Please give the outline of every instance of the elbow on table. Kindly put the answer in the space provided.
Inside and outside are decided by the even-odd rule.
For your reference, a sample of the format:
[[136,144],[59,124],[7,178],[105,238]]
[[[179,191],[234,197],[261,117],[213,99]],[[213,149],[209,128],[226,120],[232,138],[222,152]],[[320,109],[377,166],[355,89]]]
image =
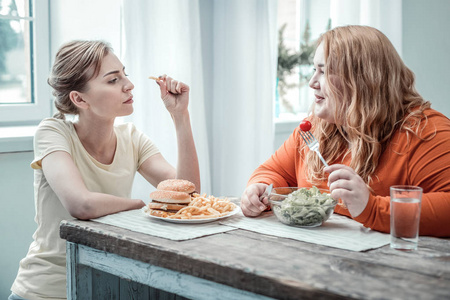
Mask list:
[[90,214],[86,212],[87,213],[82,213],[74,215],[75,214],[71,214],[73,217],[81,220],[89,220],[94,218],[96,217],[92,214]]
[[78,196],[77,201],[71,201],[71,204],[68,205],[67,209],[70,215],[75,218],[82,220],[88,220],[96,217],[96,214],[94,204],[93,206],[94,201],[92,201],[88,195],[83,195],[85,196]]

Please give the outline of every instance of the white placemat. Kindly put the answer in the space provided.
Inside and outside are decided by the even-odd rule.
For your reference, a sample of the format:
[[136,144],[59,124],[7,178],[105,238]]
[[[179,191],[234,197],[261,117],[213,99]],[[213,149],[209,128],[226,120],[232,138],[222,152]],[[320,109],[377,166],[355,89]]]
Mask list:
[[272,212],[267,212],[258,217],[254,218],[244,217],[240,211],[234,218],[227,219],[220,222],[221,224],[269,235],[286,238],[338,248],[354,251],[363,251],[378,248],[383,246],[389,244],[390,240],[389,234],[377,232],[364,227],[359,223],[349,218],[335,214],[332,215],[329,220],[319,227],[311,228],[302,228],[289,226],[279,222]]
[[140,209],[136,210],[133,210],[121,212],[91,220],[93,221],[115,226],[154,236],[174,240],[187,240],[209,235],[226,232],[237,228],[233,227],[227,226],[221,224],[217,221],[208,223],[198,224],[176,224],[156,219],[152,219],[144,214]]

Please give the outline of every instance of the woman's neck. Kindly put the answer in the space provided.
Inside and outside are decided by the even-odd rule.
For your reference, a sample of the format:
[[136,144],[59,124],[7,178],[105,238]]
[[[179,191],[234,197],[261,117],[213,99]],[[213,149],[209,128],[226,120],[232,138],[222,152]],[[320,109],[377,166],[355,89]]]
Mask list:
[[90,120],[83,120],[81,117],[80,120],[74,124],[76,132],[83,146],[89,154],[99,162],[105,164],[111,164],[114,159],[116,149],[117,139],[114,130],[114,120],[107,122],[104,121],[98,122]]

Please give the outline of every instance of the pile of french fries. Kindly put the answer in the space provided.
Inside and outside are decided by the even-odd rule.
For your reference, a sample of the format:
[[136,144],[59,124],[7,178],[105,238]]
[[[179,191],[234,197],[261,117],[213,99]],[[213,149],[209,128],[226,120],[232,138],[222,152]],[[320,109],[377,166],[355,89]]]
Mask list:
[[231,202],[226,198],[223,199],[212,196],[206,196],[206,194],[202,195],[195,193],[191,197],[191,201],[188,206],[179,210],[178,212],[173,215],[166,217],[172,219],[201,219],[216,218],[224,216],[230,213],[236,208],[235,204]]

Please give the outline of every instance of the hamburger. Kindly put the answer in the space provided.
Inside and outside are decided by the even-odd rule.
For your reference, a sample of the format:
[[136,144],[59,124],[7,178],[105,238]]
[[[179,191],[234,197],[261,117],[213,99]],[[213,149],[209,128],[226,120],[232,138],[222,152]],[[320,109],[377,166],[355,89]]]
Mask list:
[[194,190],[196,189],[195,184],[187,180],[179,179],[170,179],[162,181],[158,184],[157,189],[158,190],[171,191],[182,192],[190,194],[191,194],[196,191]]
[[181,209],[187,206],[191,201],[191,195],[195,190],[195,184],[189,181],[180,179],[168,179],[159,183],[156,190],[149,194],[152,201],[147,206],[147,212],[151,215],[164,218],[173,215]]

